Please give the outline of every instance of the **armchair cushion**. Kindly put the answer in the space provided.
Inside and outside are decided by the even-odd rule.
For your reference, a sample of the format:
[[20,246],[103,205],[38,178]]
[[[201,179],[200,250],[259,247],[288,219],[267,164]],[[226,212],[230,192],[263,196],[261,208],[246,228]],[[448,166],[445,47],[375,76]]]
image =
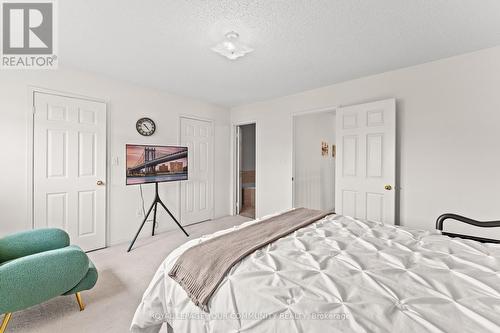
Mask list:
[[83,279],[74,287],[70,290],[65,293],[64,294],[64,295],[68,295],[83,291],[92,289],[96,283],[98,278],[98,274],[97,270],[92,261],[89,260],[89,265],[87,273]]
[[66,247],[69,245],[69,236],[65,231],[58,229],[48,228],[46,229],[41,229],[31,230],[14,234],[0,239],[0,263],[11,260],[38,253]]
[[[61,295],[78,285],[88,272],[89,268],[89,260],[86,254],[77,246],[67,246],[67,247],[34,254],[11,260],[0,265],[0,314],[10,312],[14,312],[41,303],[50,299]],[[53,245],[64,244],[59,240],[53,239]],[[33,245],[33,249],[40,249],[35,246],[37,245]]]

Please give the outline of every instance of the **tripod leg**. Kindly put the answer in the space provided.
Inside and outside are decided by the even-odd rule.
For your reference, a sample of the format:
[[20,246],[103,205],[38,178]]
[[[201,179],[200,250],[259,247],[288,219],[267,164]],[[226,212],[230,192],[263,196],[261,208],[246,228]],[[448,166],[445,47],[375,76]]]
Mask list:
[[160,199],[159,202],[178,226],[184,233],[188,238],[189,236],[189,235],[180,224]]
[[157,202],[155,202],[154,207],[153,215],[153,219],[152,236],[156,235],[155,234],[156,221],[157,211]]
[[127,251],[128,252],[130,252],[136,240],[149,216],[153,207],[155,207],[157,203],[155,202],[153,202],[153,203],[146,214],[142,223],[136,234],[129,247]]

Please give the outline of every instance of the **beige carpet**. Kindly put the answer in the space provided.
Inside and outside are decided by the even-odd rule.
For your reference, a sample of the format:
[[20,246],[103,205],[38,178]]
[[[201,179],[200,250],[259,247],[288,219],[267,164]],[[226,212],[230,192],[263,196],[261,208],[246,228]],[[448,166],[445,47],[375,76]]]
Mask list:
[[[13,314],[6,333],[22,332],[27,333],[49,333],[62,332],[66,333],[91,332],[123,333],[128,331],[133,315],[142,295],[160,264],[171,251],[187,240],[195,238],[237,225],[250,219],[236,215],[193,225],[186,228],[190,235],[189,239],[185,237],[181,231],[177,229],[151,237],[146,237],[137,241],[134,250],[129,253],[125,252],[129,244],[124,244],[89,253],[99,272],[99,280],[92,290],[81,293],[87,309],[80,313],[74,296],[67,296],[59,297],[40,305]],[[150,231],[150,225],[145,227],[144,232]]]

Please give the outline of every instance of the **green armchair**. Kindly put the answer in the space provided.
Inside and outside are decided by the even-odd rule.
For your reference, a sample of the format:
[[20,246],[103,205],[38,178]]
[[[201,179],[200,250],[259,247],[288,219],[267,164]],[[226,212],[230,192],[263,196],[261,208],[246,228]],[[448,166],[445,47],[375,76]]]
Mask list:
[[91,289],[96,283],[98,276],[97,270],[86,254],[78,246],[69,246],[69,236],[65,231],[58,229],[37,229],[11,235],[0,239],[0,315],[5,314],[4,318],[0,326],[0,333],[4,333],[12,313],[41,303],[58,296],[75,294],[80,310],[84,310],[84,305],[79,292]]

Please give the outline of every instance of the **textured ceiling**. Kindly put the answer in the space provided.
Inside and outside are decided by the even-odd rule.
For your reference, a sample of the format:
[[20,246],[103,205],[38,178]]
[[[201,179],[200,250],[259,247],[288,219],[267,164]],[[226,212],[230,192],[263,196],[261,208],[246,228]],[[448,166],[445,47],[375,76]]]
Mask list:
[[[266,0],[248,1],[222,0],[66,0],[59,2],[59,49],[61,65],[102,73],[109,76],[226,106],[233,106],[268,99],[351,79],[430,61],[493,46],[500,45],[500,0],[494,0]],[[253,53],[235,61],[228,60],[210,50],[230,30],[238,31],[241,41],[255,49]]]

